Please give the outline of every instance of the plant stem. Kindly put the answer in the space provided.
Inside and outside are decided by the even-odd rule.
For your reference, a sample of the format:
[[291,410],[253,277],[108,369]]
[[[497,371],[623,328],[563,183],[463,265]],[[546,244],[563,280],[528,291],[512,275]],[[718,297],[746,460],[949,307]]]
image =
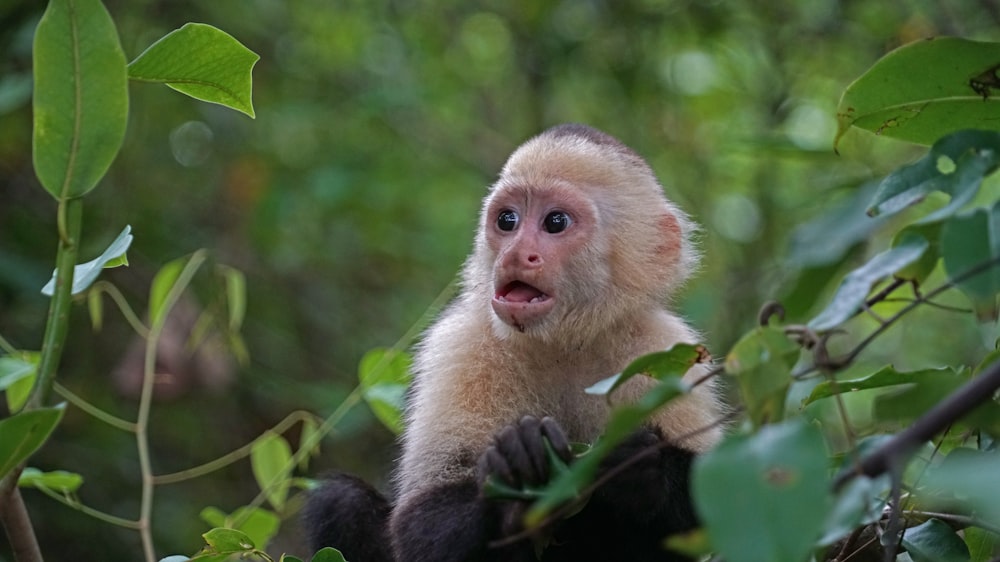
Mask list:
[[[16,485],[21,469],[15,469],[4,481],[0,489],[0,521],[5,530],[11,547],[14,560],[18,562],[42,562],[43,560],[26,507],[23,502],[20,492]],[[13,488],[6,490],[8,483],[13,484]]]
[[44,406],[50,398],[55,375],[61,358],[68,329],[72,297],[71,292],[75,265],[77,260],[82,222],[82,200],[77,198],[65,200],[60,203],[60,215],[65,217],[64,230],[60,230],[60,237],[56,260],[56,282],[49,310],[36,383],[28,403],[28,410]]
[[[26,410],[36,409],[45,405],[49,400],[68,330],[72,296],[71,292],[82,227],[82,199],[75,198],[60,201],[58,210],[59,224],[59,240],[56,259],[56,282],[48,313],[37,377],[33,390],[26,406]],[[17,480],[24,467],[23,463],[0,480],[0,519],[14,551],[14,559],[20,562],[41,562],[42,558],[31,521],[17,485]]]
[[167,317],[195,274],[206,259],[206,252],[198,251],[193,254],[169,290],[162,306],[162,310],[152,322],[146,342],[143,382],[137,419],[135,426],[136,438],[142,481],[142,493],[138,526],[142,542],[145,560],[149,562],[156,562],[155,553],[152,540],[151,525],[154,479],[149,450],[148,429],[155,379],[155,368],[157,347]]

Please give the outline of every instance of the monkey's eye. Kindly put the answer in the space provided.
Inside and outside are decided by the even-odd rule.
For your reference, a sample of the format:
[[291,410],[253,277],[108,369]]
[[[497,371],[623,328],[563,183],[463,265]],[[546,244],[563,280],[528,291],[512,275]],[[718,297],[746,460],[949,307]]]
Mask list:
[[503,231],[511,231],[515,229],[519,222],[519,216],[515,211],[508,209],[500,212],[497,218],[497,227]]
[[543,226],[546,232],[551,233],[558,233],[563,231],[572,223],[569,215],[562,211],[552,211],[544,218]]

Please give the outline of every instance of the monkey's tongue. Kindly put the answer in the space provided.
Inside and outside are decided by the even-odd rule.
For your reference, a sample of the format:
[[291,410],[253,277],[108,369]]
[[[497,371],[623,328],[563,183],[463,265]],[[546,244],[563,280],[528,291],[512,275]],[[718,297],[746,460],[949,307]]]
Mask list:
[[522,302],[526,303],[538,300],[545,300],[549,296],[532,286],[519,281],[515,281],[505,286],[497,292],[496,299],[508,302]]

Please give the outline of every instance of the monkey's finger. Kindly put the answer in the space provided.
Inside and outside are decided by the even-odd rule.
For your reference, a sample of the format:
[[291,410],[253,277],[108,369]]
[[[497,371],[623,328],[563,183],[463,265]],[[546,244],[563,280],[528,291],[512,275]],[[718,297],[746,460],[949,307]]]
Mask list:
[[524,483],[535,483],[539,482],[539,476],[522,441],[516,426],[511,425],[506,427],[497,434],[495,446],[510,466],[511,470],[517,480],[516,485],[520,485]]
[[527,415],[522,418],[518,425],[518,431],[522,444],[533,467],[533,472],[538,478],[527,483],[531,484],[540,484],[549,481],[549,466],[542,434],[540,420],[533,416]]
[[569,442],[563,430],[556,420],[547,416],[541,420],[541,431],[548,439],[553,449],[562,460],[567,463],[571,461],[573,457]]
[[515,480],[515,476],[508,463],[494,446],[490,446],[486,450],[480,457],[477,466],[478,478],[478,482],[481,486],[490,475],[496,476],[502,483],[514,486],[520,485]]

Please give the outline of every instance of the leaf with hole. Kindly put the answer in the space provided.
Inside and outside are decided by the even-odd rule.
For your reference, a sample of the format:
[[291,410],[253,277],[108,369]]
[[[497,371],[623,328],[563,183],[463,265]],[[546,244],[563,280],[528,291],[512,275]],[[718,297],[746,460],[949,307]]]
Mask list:
[[829,489],[827,454],[820,429],[800,418],[779,424],[766,426],[754,435],[729,435],[714,449],[696,459],[692,473],[692,492],[696,508],[704,523],[713,546],[728,562],[793,561],[805,560],[822,532],[833,504]]
[[928,223],[944,219],[954,214],[971,201],[979,191],[983,180],[994,172],[1000,162],[1000,133],[991,131],[963,130],[937,140],[925,156],[916,162],[898,169],[884,179],[870,202],[867,213],[872,216],[886,216],[895,214],[921,201],[933,192],[942,192],[951,198],[948,204],[921,219],[920,223]]
[[923,144],[928,144],[953,131],[972,128],[1000,130],[1000,104],[996,103],[1000,90],[1000,44],[949,37],[940,37],[912,42],[887,54],[845,89],[837,108],[838,129],[835,140],[835,146],[852,125],[885,136]]

